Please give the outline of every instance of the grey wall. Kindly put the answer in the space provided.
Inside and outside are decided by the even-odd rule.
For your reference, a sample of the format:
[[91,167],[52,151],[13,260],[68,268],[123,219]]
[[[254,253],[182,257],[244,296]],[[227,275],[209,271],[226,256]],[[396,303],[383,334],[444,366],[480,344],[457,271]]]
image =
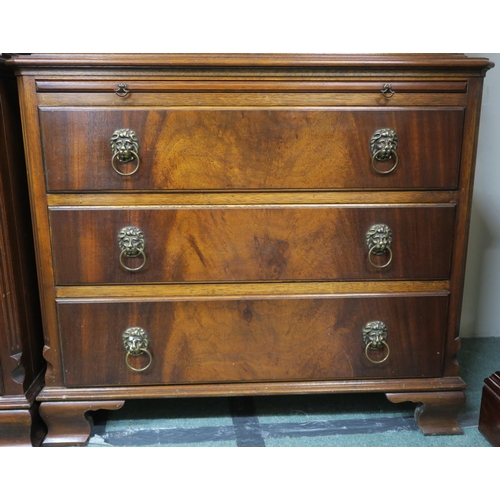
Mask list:
[[487,72],[484,85],[473,200],[463,306],[460,336],[475,337],[500,336],[500,53],[490,53],[488,54],[466,54],[476,56],[487,57],[497,65]]

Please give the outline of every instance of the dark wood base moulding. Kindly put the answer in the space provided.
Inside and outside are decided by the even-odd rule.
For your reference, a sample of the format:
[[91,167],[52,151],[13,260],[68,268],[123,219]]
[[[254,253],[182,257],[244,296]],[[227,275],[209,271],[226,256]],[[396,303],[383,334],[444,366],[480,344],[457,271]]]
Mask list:
[[463,430],[459,426],[457,420],[458,414],[464,405],[466,400],[464,393],[461,391],[446,391],[441,392],[399,393],[386,393],[388,400],[394,403],[411,402],[418,403],[415,413],[415,418],[421,430],[427,436],[440,435],[455,435],[463,434]]
[[259,383],[179,385],[165,386],[100,388],[88,389],[46,388],[40,394],[37,400],[41,401],[40,414],[48,428],[48,434],[42,446],[84,446],[88,441],[92,428],[92,420],[88,412],[99,410],[116,410],[121,408],[127,399],[144,399],[211,396],[218,397],[299,394],[334,394],[360,392],[385,392],[388,400],[394,403],[413,402],[418,404],[415,413],[415,418],[424,435],[443,435],[464,434],[457,422],[457,415],[465,403],[464,389],[465,385],[459,377],[451,377],[447,379],[438,379],[442,388],[431,392],[428,380],[409,379],[405,381],[406,388],[413,388],[414,392],[392,392],[402,380],[376,381],[351,381],[347,383],[342,381],[285,383],[281,382]]
[[40,446],[46,433],[46,428],[38,413],[39,404],[35,403],[29,408],[0,410],[0,446]]
[[0,397],[0,447],[7,446],[40,446],[46,433],[46,427],[38,412],[39,404],[35,399],[43,385],[43,373],[40,374],[35,381],[25,394],[19,395],[6,395]]
[[115,410],[123,407],[124,401],[73,401],[71,402],[50,402],[42,403],[40,407],[40,414],[47,425],[48,429],[48,434],[43,442],[43,446],[82,446],[86,444],[92,430],[92,422],[91,418],[88,414],[89,411],[104,410]]

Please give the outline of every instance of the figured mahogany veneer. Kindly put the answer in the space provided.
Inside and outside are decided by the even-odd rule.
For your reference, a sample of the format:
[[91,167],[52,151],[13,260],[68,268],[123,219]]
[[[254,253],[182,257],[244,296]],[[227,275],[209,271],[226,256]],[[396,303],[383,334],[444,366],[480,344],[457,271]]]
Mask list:
[[[454,205],[346,207],[311,206],[305,207],[272,205],[265,207],[154,207],[138,210],[130,208],[110,209],[75,209],[55,208],[50,211],[56,284],[100,283],[293,280],[310,281],[320,280],[409,279],[449,279],[455,212]],[[120,252],[117,237],[121,227],[136,226],[144,232],[146,263],[138,272],[129,272],[119,264]],[[376,223],[388,224],[393,235],[391,266],[382,270],[369,263],[365,232]],[[142,264],[143,256],[121,259],[127,267],[136,268]],[[388,254],[370,256],[375,265],[384,265],[388,260]]]
[[[105,108],[40,108],[40,121],[44,141],[43,146],[48,191],[159,190],[301,189],[378,188],[453,188],[457,186],[464,115],[463,109],[398,108],[381,110],[376,108],[346,109],[323,106],[319,109],[300,108],[283,110],[277,98],[274,107],[260,108],[212,109],[207,107],[140,110]],[[114,130],[128,127],[136,132],[140,146],[141,166],[136,175],[121,179],[110,167],[110,139]],[[380,176],[371,169],[370,140],[375,131],[382,128],[389,128],[397,132],[400,167],[389,177]]]
[[[415,416],[424,434],[459,433],[456,416],[464,402],[464,385],[455,358],[459,347],[458,330],[483,77],[490,65],[487,60],[455,55],[62,55],[14,56],[9,63],[18,70],[45,331],[46,386],[38,397],[49,431],[45,445],[85,444],[90,431],[87,413],[100,408],[117,409],[129,398],[323,393],[380,391],[393,402],[414,401],[419,405]],[[392,231],[392,261],[384,268],[371,265],[365,235],[372,224],[386,224]],[[121,163],[109,144],[114,130],[133,129],[140,147],[130,163]],[[121,228],[139,227],[146,243],[142,257],[124,257],[116,239]],[[369,143],[376,130],[390,129],[397,134],[397,150],[389,148],[389,162],[375,160]],[[380,267],[388,260],[388,251],[370,257]],[[367,324],[372,335],[387,342],[365,340],[363,330]]]
[[[68,387],[258,381],[344,379],[399,377],[439,377],[443,356],[443,340],[439,333],[446,327],[447,296],[413,297],[380,297],[367,295],[359,298],[293,299],[202,300],[150,302],[60,303],[58,308],[65,371],[65,382]],[[143,373],[135,373],[123,363],[126,352],[120,335],[128,326],[138,326],[148,331],[153,365]],[[389,359],[379,366],[366,359],[362,333],[368,319],[384,321],[388,331],[387,341],[391,351]],[[134,361],[139,369],[149,361],[145,353]],[[374,360],[380,360],[387,354],[384,350],[370,353]]]

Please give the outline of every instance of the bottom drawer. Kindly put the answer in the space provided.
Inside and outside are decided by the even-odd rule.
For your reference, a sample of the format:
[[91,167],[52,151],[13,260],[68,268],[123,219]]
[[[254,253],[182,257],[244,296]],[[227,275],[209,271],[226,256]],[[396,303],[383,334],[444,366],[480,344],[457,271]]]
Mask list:
[[[58,304],[59,324],[62,345],[65,382],[68,387],[270,381],[322,380],[372,378],[435,377],[441,375],[448,299],[446,295],[429,296],[366,296],[362,297],[221,299],[169,300],[130,302],[63,302]],[[127,349],[124,344],[123,333],[131,327],[141,327],[127,332]],[[365,341],[363,333],[368,323],[373,323],[365,331],[373,337]],[[147,346],[141,335],[147,334]],[[384,322],[386,337],[382,325],[373,322]]]

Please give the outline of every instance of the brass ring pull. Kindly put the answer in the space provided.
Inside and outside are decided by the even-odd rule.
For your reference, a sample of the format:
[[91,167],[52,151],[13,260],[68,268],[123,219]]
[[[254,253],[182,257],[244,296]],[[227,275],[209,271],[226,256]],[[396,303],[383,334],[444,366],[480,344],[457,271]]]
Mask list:
[[386,175],[394,171],[398,164],[399,159],[396,151],[395,150],[391,153],[395,158],[395,160],[393,165],[389,170],[383,171],[379,170],[376,166],[375,164],[375,160],[380,161],[377,157],[380,153],[378,151],[373,154],[372,159],[372,167],[375,172],[382,175]]
[[[392,262],[393,254],[391,249],[388,245],[383,252],[388,251],[389,253],[389,257],[388,261],[384,264],[383,265],[379,265],[375,264],[372,260],[372,255],[375,251],[376,250],[376,246],[372,246],[374,247],[371,247],[368,254],[368,258],[371,265],[376,268],[381,269],[382,269],[388,266]],[[375,254],[379,255],[378,253]]]
[[117,89],[115,89],[115,93],[120,97],[125,97],[131,92],[127,89],[127,85],[123,83],[119,83]]
[[[123,344],[127,352],[125,360],[127,367],[136,372],[143,372],[151,366],[153,359],[151,352],[148,350],[149,342],[148,333],[142,327],[128,327],[122,334],[122,338]],[[132,356],[137,357],[143,354],[147,354],[149,358],[147,365],[141,368],[134,368],[129,362],[129,357]]]
[[134,157],[131,159],[135,159],[137,163],[135,169],[128,173],[121,172],[121,171],[116,168],[115,163],[115,159],[119,156],[120,152],[116,152],[113,156],[111,160],[111,164],[114,171],[120,175],[123,176],[129,176],[135,174],[138,170],[140,165],[140,161],[139,156],[133,151],[129,153]]
[[[118,234],[118,244],[120,251],[119,261],[121,266],[128,271],[136,272],[143,268],[146,263],[145,244],[145,237],[143,231],[139,228],[135,226],[128,226],[121,229]],[[123,259],[124,256],[132,258],[142,257],[142,262],[140,266],[132,268],[124,264]]]
[[[385,362],[389,357],[390,353],[390,349],[387,343],[388,330],[386,324],[381,321],[372,321],[367,323],[363,329],[362,334],[363,341],[366,345],[365,350],[365,355],[369,361],[375,364],[379,364]],[[381,360],[377,361],[371,358],[368,354],[369,350],[380,350],[383,346],[385,346],[387,350],[386,356]]]
[[[365,235],[366,244],[369,250],[368,255],[368,260],[372,266],[378,269],[382,269],[388,266],[392,262],[393,254],[391,249],[392,239],[393,238],[391,229],[388,225],[379,223],[377,224],[373,224],[368,230]],[[389,253],[389,257],[386,263],[381,265],[375,263],[372,259],[373,255],[381,256],[387,252]]]
[[[379,129],[374,132],[370,140],[370,150],[372,157],[371,162],[373,170],[378,174],[382,175],[386,175],[392,172],[397,167],[399,159],[397,152],[398,141],[398,137],[395,131],[389,128],[382,128],[384,129]],[[385,162],[390,160],[394,158],[394,164],[389,170],[379,170],[374,161]]]
[[[143,268],[146,262],[146,257],[145,253],[141,249],[137,249],[138,255],[140,255],[142,255],[143,260],[141,265],[135,268],[133,268],[129,267],[124,264],[122,259],[125,254],[127,253],[127,249],[123,249],[120,254],[119,261],[122,267],[127,270],[133,272],[138,271]],[[137,255],[134,255],[135,258]]]
[[382,95],[383,94],[385,98],[390,99],[395,93],[392,88],[392,85],[388,83],[386,83],[381,90]]
[[[140,165],[139,150],[139,142],[136,132],[130,129],[118,129],[113,132],[110,140],[111,152],[112,150],[111,166],[115,172],[122,176],[129,176],[135,174],[138,170]],[[125,173],[119,170],[115,164],[117,160],[122,163],[128,163],[132,161],[136,161],[136,167],[131,172]]]
[[371,347],[376,344],[372,342],[369,342],[366,346],[365,350],[365,354],[368,360],[373,363],[376,364],[380,364],[384,362],[389,358],[390,354],[390,349],[388,345],[385,341],[381,341],[381,344],[386,347],[387,351],[387,353],[385,357],[381,360],[377,361],[372,359],[368,354],[369,349],[374,350],[379,349],[375,347]]
[[129,360],[130,355],[135,356],[135,355],[130,352],[127,352],[125,359],[125,364],[126,362],[127,367],[136,372],[142,372],[146,370],[151,366],[153,358],[152,359],[152,354],[146,349],[141,348],[139,353],[144,353],[148,355],[149,359],[148,363],[145,367],[141,368],[134,368],[134,367],[130,365]]

